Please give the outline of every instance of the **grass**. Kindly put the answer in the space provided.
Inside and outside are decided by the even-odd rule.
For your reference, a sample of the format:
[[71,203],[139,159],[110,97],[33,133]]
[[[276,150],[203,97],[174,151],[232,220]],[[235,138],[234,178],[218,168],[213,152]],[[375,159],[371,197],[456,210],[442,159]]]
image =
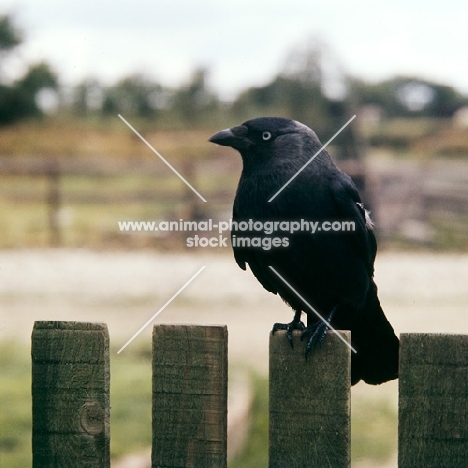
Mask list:
[[31,427],[32,423],[31,414],[31,378],[29,349],[18,345],[12,341],[5,341],[0,343],[0,466],[12,468],[23,468],[31,465]]
[[464,215],[454,219],[440,217],[432,220],[435,234],[434,244],[437,246],[438,250],[447,250],[456,248],[459,252],[466,252],[468,245],[468,239],[466,233],[466,226],[468,226],[468,216]]
[[360,462],[367,462],[368,465],[379,466],[388,461],[394,453],[397,447],[397,439],[396,426],[395,422],[397,418],[396,410],[389,400],[383,399],[371,400],[362,396],[353,398],[351,409],[351,443],[352,465],[358,467]]
[[[21,122],[15,125],[0,128],[0,155],[60,157],[86,156],[90,157],[105,156],[117,158],[155,157],[151,151],[130,128],[117,117],[104,120],[71,119],[61,116]],[[130,122],[135,129],[151,144],[157,148],[163,155],[172,158],[184,159],[183,154],[188,158],[207,156],[213,149],[206,141],[213,132],[209,130],[161,130],[150,121],[136,119]]]
[[117,348],[111,350],[111,457],[119,457],[126,454],[145,449],[151,445],[151,346],[135,345],[132,349],[128,348],[117,356]]
[[247,445],[243,453],[230,463],[229,468],[263,468],[268,466],[268,379],[252,373],[251,377],[253,384],[254,392],[254,396],[251,413],[251,419]]

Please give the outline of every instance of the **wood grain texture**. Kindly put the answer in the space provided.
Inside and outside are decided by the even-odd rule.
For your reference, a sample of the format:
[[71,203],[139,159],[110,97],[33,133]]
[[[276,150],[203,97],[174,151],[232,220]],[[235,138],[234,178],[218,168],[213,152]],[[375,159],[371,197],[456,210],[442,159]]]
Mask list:
[[152,468],[225,468],[227,464],[227,328],[222,326],[166,325],[156,325],[153,331],[153,425]]
[[32,436],[33,468],[79,468],[110,467],[109,433],[109,386],[110,382],[109,357],[109,339],[106,325],[97,323],[65,322],[49,322],[35,322],[32,337],[32,407],[33,421]]
[[[270,335],[270,376],[269,380],[270,398],[269,445],[269,468],[340,467],[350,467],[350,349],[332,332],[328,333],[321,348],[314,349],[306,360],[304,356],[305,344],[300,338],[300,332],[294,332],[294,349],[290,346],[283,330]],[[350,332],[341,330],[341,335],[350,343]]]
[[468,466],[468,335],[429,334],[401,334],[399,394],[399,467],[452,468]]

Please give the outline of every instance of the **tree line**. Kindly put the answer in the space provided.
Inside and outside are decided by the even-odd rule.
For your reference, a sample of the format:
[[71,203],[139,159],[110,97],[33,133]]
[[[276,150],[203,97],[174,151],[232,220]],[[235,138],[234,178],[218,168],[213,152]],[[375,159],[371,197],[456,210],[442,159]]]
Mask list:
[[376,108],[385,117],[413,117],[444,118],[451,117],[460,108],[468,104],[468,98],[452,87],[413,76],[396,76],[373,84],[338,72],[333,78],[340,80],[341,92],[338,96],[326,90],[330,78],[325,71],[323,58],[328,51],[321,41],[313,41],[291,54],[282,70],[263,86],[251,87],[240,92],[233,100],[226,102],[209,85],[209,70],[204,68],[195,69],[185,84],[177,87],[168,87],[143,74],[131,74],[119,80],[112,86],[105,86],[96,78],[87,78],[72,88],[63,88],[57,75],[46,62],[31,64],[24,75],[12,83],[4,83],[2,63],[22,41],[22,33],[14,26],[11,16],[0,16],[0,125],[12,124],[24,119],[40,117],[47,113],[64,112],[78,118],[91,116],[105,118],[120,113],[129,117],[149,119],[156,125],[189,128],[204,127],[223,122],[234,122],[260,115],[280,115],[294,118],[314,127],[319,134],[327,136],[329,129],[333,128],[347,116],[363,106]]

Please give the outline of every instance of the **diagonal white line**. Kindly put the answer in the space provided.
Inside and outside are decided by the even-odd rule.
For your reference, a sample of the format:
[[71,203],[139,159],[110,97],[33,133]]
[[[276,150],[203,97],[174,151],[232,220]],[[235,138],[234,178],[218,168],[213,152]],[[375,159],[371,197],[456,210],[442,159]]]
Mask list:
[[119,354],[139,335],[158,315],[178,296],[197,276],[204,270],[206,266],[202,266],[195,275],[194,275],[174,294],[155,314],[136,332],[133,336],[116,354]]
[[280,188],[268,201],[269,203],[273,200],[293,181],[312,161],[332,142],[354,119],[357,116],[355,115],[350,119],[349,119],[347,123],[342,126],[329,140],[322,146],[320,150],[316,152],[312,158],[307,162]]
[[137,136],[157,155],[176,175],[196,194],[203,202],[207,202],[207,200],[187,181],[168,161],[148,142],[132,125],[119,114],[118,116]]
[[354,353],[358,352],[349,344],[325,318],[311,305],[303,297],[298,291],[271,266],[268,267],[289,287],[307,306],[308,306],[326,326],[335,332],[335,333]]

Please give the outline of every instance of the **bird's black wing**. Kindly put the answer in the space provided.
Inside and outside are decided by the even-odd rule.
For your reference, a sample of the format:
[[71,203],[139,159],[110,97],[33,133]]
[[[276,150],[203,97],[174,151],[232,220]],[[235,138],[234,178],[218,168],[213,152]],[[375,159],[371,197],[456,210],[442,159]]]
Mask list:
[[[242,270],[246,271],[246,264],[248,264],[252,272],[257,279],[267,291],[277,294],[278,292],[269,278],[271,276],[271,272],[265,264],[261,257],[261,255],[254,250],[233,246],[234,257],[238,265]],[[235,204],[234,203],[233,212],[233,220],[239,220]],[[234,235],[240,234],[234,230],[231,233],[231,241]],[[246,232],[241,232],[242,236],[246,237]]]
[[[295,298],[289,290],[266,270],[268,261],[313,305],[324,313],[329,311],[338,304],[348,304],[354,307],[361,307],[365,300],[370,280],[373,274],[373,265],[376,248],[375,238],[370,226],[366,224],[366,218],[359,194],[351,178],[334,166],[329,166],[317,173],[316,167],[312,168],[288,187],[290,191],[276,201],[277,209],[289,219],[299,220],[304,219],[319,222],[318,231],[313,234],[309,232],[298,232],[290,236],[290,247],[286,249],[278,249],[270,254],[262,255],[258,262],[261,270],[256,276],[264,284],[261,278],[262,274],[273,283],[281,296],[290,304],[295,304]],[[336,232],[319,228],[324,222],[351,221],[356,225],[353,232]]]
[[337,209],[340,214],[344,219],[355,222],[355,228],[354,235],[350,237],[360,257],[366,264],[371,278],[373,275],[373,266],[376,254],[377,246],[375,237],[369,216],[365,209],[360,197],[359,193],[350,176],[340,171],[339,176],[332,179],[330,190]]
[[[235,257],[236,262],[241,269],[245,271],[246,269],[246,263],[248,263],[248,256],[245,255],[245,251],[241,249],[235,248],[233,244],[234,259]],[[236,207],[236,205],[234,202],[233,211],[233,220],[237,221],[239,217]],[[233,237],[236,233],[237,234],[235,230],[231,230],[231,240],[233,243]]]

